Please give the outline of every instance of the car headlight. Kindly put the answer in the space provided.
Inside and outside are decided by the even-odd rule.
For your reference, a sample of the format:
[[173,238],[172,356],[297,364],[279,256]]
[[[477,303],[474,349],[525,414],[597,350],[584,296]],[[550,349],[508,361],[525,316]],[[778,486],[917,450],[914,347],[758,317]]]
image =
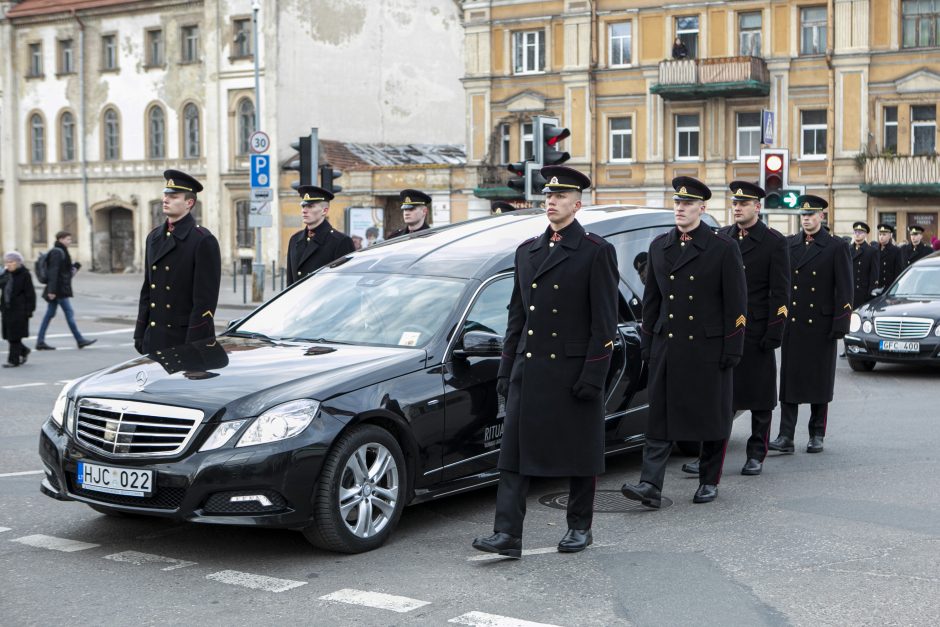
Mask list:
[[940,320],[938,320],[935,327],[934,331],[934,335],[938,337],[940,337]]
[[873,329],[873,325],[871,321],[866,319],[863,323],[862,328],[865,333],[871,333]]
[[853,312],[850,317],[850,332],[854,333],[858,331],[861,327],[862,323],[861,316],[857,313]]
[[239,430],[246,420],[238,420],[225,422],[218,425],[210,436],[200,448],[200,452],[217,449],[223,445]]
[[50,417],[59,427],[63,427],[66,421],[67,411],[69,408],[69,403],[68,394],[75,384],[77,379],[68,382],[64,385],[57,398],[53,407]]
[[298,435],[313,421],[319,410],[320,402],[308,399],[302,399],[281,404],[270,409],[258,416],[242,436],[236,446],[239,447],[255,445],[282,440]]

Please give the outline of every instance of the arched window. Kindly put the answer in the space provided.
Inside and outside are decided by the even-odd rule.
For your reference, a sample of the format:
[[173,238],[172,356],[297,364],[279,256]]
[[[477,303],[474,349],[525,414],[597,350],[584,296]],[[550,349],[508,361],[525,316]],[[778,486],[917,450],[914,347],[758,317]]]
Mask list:
[[163,109],[159,106],[155,105],[150,108],[148,116],[149,146],[149,159],[164,159],[166,155],[166,132],[165,115]]
[[[77,204],[73,202],[65,202],[61,204],[61,210],[62,214],[61,218],[62,230],[72,233],[74,237],[78,231],[78,221]],[[73,240],[73,246],[75,243],[74,238]]]
[[69,162],[74,161],[76,157],[75,150],[75,122],[73,114],[67,110],[61,115],[60,122],[60,147],[61,149],[60,160],[64,162]]
[[248,226],[248,218],[250,211],[250,201],[245,199],[235,201],[236,225],[236,245],[240,248],[254,248],[255,244],[254,235],[254,229]]
[[199,158],[201,153],[200,146],[200,128],[199,111],[195,104],[191,103],[185,106],[183,114],[184,149],[183,158],[190,159]]
[[118,115],[116,110],[112,108],[107,108],[103,116],[103,158],[108,161],[120,159],[120,132]]
[[41,114],[35,113],[30,118],[30,160],[34,163],[42,163],[45,159],[45,139],[44,124]]
[[47,206],[43,203],[35,203],[31,205],[32,231],[32,240],[34,244],[45,244],[47,241]]
[[248,98],[243,98],[238,104],[237,109],[238,131],[238,155],[250,154],[250,145],[249,141],[252,134],[256,129],[256,120],[254,103]]

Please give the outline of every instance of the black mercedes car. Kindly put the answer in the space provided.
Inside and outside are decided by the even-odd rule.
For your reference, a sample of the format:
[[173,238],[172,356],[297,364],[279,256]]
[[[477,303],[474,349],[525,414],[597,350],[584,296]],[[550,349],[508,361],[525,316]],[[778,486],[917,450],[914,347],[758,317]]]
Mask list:
[[[494,385],[512,286],[514,250],[523,240],[543,232],[548,223],[542,211],[528,210],[473,220],[397,239],[344,257],[284,291],[214,339],[168,349],[85,376],[65,386],[42,430],[39,448],[45,471],[41,492],[59,500],[78,500],[105,514],[159,516],[196,522],[300,529],[316,546],[340,552],[361,552],[378,547],[390,536],[405,506],[494,483],[504,410]],[[616,453],[642,446],[647,404],[645,373],[639,354],[639,319],[649,241],[673,225],[672,211],[618,206],[584,208],[577,216],[588,231],[603,235],[616,247],[620,272],[620,332],[607,382],[607,453]]]
[[857,371],[872,371],[878,362],[895,363],[940,364],[940,253],[933,253],[910,266],[884,291],[876,290],[878,296],[853,312],[850,325],[850,332],[845,338],[846,355],[850,367]]

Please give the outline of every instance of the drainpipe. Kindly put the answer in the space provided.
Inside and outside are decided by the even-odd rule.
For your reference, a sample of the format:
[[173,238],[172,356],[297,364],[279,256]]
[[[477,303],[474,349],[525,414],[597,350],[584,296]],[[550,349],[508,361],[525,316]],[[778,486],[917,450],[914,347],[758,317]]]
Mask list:
[[85,37],[85,25],[73,8],[70,13],[79,25],[79,69],[80,103],[79,127],[81,156],[80,161],[84,210],[89,227],[89,236],[91,259],[91,271],[96,270],[95,240],[93,217],[90,212],[88,185],[85,120],[86,116],[85,65],[84,43]]
[[598,32],[596,0],[591,0],[591,56],[589,72],[589,81],[592,143],[590,175],[593,183],[591,187],[591,204],[597,204],[597,146],[598,142],[597,121],[596,90],[596,72],[598,64]]
[[[833,0],[827,0],[827,38],[826,61],[828,72],[828,93],[827,120],[835,121],[835,72],[833,62],[834,38],[835,34],[834,23],[834,11]],[[834,174],[834,152],[835,124],[829,124],[829,132],[827,132],[827,159],[826,182],[828,193],[828,200],[830,208],[830,229],[834,231],[836,208],[834,204],[834,193],[832,189]]]

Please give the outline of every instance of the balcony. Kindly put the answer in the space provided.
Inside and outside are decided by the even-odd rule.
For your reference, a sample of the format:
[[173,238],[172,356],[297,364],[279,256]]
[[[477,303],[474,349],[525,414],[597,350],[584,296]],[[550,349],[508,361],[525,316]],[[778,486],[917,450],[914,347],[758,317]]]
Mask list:
[[884,156],[863,156],[864,183],[860,185],[861,191],[875,197],[933,197],[940,196],[940,155],[888,155]]
[[668,60],[660,61],[658,83],[651,86],[650,92],[659,95],[666,100],[692,100],[719,97],[766,97],[770,90],[769,74],[764,59],[756,57],[722,57],[718,58]]

